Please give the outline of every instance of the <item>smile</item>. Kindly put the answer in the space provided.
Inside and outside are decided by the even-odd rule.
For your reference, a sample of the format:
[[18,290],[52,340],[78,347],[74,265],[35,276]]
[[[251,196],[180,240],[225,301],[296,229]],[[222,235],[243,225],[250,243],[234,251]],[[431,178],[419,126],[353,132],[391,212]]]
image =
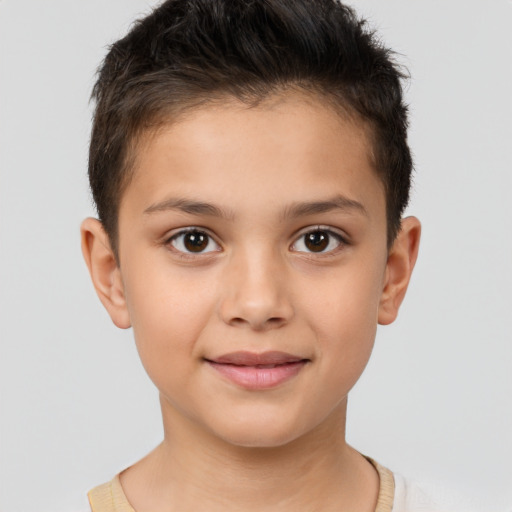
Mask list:
[[261,390],[275,387],[287,381],[297,375],[309,361],[309,359],[304,359],[287,353],[271,351],[260,354],[248,352],[236,352],[213,359],[204,359],[210,366],[224,377],[235,384],[246,389],[253,390]]

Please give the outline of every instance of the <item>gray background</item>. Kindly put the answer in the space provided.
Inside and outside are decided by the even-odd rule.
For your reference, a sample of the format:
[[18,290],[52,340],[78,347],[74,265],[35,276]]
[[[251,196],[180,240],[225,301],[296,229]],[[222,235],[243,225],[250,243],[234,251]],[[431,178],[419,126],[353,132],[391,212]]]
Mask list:
[[[418,265],[398,322],[380,329],[373,358],[350,398],[348,439],[355,447],[403,475],[443,482],[487,503],[488,510],[512,510],[512,339],[510,319],[512,312],[511,102],[512,80],[512,5],[511,1],[355,0],[351,2],[376,25],[386,42],[400,52],[413,77],[407,92],[412,111],[410,142],[416,158],[417,175],[410,212],[422,219],[424,232]],[[125,33],[131,21],[156,3],[142,0],[1,0],[0,5],[0,430],[0,511],[86,511],[85,491],[137,460],[159,442],[162,434],[157,395],[139,362],[130,333],[115,329],[94,294],[79,248],[80,219],[93,213],[86,180],[86,156],[91,112],[88,101],[95,69],[104,55],[106,45]]]

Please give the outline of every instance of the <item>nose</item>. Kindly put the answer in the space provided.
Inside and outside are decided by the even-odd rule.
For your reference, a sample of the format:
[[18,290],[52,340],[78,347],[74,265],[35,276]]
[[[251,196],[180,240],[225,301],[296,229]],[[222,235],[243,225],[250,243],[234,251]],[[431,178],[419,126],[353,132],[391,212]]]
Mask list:
[[237,257],[234,256],[226,266],[220,308],[220,316],[225,323],[232,326],[249,328],[256,331],[264,331],[281,327],[287,324],[293,316],[293,309],[289,294],[289,283],[286,277],[286,271],[275,256],[265,255],[260,252],[260,254],[241,254]]

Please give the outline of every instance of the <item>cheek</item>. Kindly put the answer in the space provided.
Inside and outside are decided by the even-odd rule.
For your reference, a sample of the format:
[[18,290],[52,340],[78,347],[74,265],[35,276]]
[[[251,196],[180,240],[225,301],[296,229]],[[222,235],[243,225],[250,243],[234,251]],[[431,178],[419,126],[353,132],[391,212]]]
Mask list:
[[193,363],[198,340],[214,309],[214,287],[202,278],[194,279],[186,273],[154,265],[142,274],[132,274],[125,281],[125,295],[138,351],[142,362],[148,374],[159,388],[158,382],[167,379],[172,375],[179,375],[181,370]]
[[301,293],[304,314],[308,316],[313,323],[315,318],[321,319],[317,323],[320,330],[324,325],[328,334],[335,325],[335,331],[349,329],[355,334],[359,331],[364,332],[369,328],[375,330],[377,325],[378,311],[382,288],[382,279],[383,271],[375,265],[366,265],[362,261],[361,264],[341,269],[334,273],[327,272],[323,275],[319,273],[304,282]]
[[355,383],[362,372],[370,356],[376,335],[378,311],[380,296],[380,272],[369,267],[361,266],[331,277],[320,286],[316,288],[317,292],[309,294],[302,310],[310,312],[307,317],[311,328],[316,333],[318,354],[323,364],[330,369],[324,374],[332,376],[334,380],[345,379],[345,385],[350,387]]

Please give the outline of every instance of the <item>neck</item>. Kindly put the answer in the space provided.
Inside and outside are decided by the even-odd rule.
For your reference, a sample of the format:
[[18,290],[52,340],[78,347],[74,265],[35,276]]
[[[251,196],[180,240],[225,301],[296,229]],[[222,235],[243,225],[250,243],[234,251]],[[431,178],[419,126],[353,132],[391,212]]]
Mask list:
[[374,511],[378,490],[378,477],[372,466],[357,452],[346,444],[344,431],[346,402],[315,430],[280,446],[268,448],[236,446],[219,438],[210,432],[206,432],[191,421],[178,421],[174,411],[163,408],[165,439],[151,454],[121,474],[121,482],[128,499],[137,512],[161,512],[203,510],[228,512],[232,510],[257,511],[335,510],[339,512],[352,510]]

